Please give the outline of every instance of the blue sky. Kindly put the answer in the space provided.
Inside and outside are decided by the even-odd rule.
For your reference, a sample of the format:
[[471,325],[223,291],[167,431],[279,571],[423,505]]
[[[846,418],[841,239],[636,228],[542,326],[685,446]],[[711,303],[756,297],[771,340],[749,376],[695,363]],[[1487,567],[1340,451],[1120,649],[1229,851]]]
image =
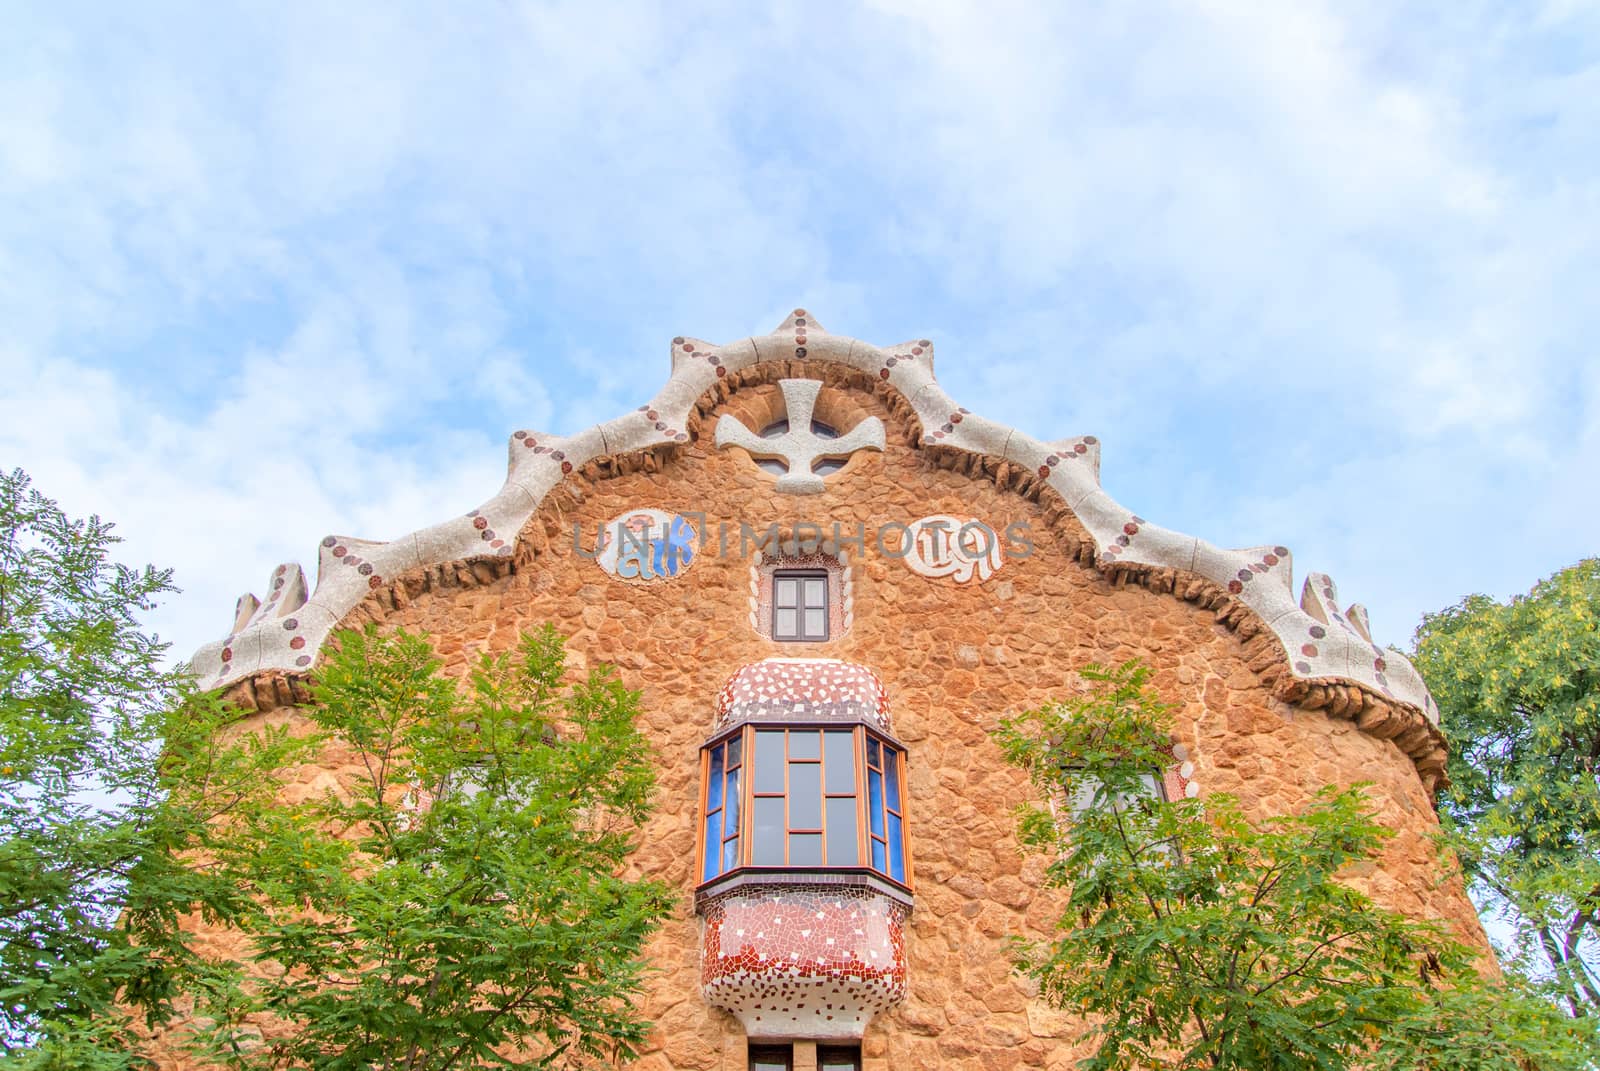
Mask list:
[[1047,439],[1090,432],[1104,441],[1103,481],[1113,496],[1151,520],[1228,546],[1290,545],[1297,575],[1324,570],[1371,610],[1375,639],[1405,645],[1421,614],[1478,590],[1505,597],[1600,547],[1600,15],[1592,4],[952,4],[922,0],[868,4],[87,5],[0,3],[0,465],[24,467],[70,510],[117,519],[130,557],[173,566],[185,591],[154,618],[181,654],[227,631],[234,599],[287,559],[311,566],[324,533],[388,539],[476,506],[499,486],[511,429],[570,433],[638,406],[664,381],[674,334],[724,341],[769,330],[798,305],[833,331],[879,343],[934,338],[942,383],[964,406]]

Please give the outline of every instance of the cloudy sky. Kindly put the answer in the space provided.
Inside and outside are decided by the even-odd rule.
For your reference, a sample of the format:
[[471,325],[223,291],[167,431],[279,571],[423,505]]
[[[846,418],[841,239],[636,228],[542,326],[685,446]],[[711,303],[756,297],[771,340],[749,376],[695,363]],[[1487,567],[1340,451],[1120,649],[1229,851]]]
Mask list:
[[966,407],[1048,439],[1091,432],[1103,440],[1106,489],[1144,517],[1227,546],[1289,544],[1299,575],[1324,570],[1371,610],[1376,639],[1405,645],[1421,614],[1479,590],[1504,598],[1600,546],[1600,15],[1591,3],[1144,3],[594,4],[42,4],[0,3],[0,467],[22,466],[69,510],[117,520],[130,558],[174,566],[183,592],[154,618],[181,655],[227,630],[234,598],[288,559],[311,566],[324,533],[387,539],[474,507],[498,488],[512,428],[569,433],[637,406],[665,380],[672,335],[726,341],[769,330],[798,305],[832,330],[882,344],[934,338],[944,387]]

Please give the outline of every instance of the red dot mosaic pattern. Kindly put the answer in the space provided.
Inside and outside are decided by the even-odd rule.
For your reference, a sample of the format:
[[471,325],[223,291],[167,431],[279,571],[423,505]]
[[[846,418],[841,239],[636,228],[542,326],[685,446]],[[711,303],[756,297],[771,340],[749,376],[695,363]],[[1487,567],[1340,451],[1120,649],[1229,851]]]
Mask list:
[[[489,549],[498,555],[503,557],[512,555],[512,548],[509,542],[492,528],[489,519],[481,514],[479,510],[472,510],[466,516],[470,521],[480,540],[487,544]],[[531,446],[534,440],[530,437],[524,441]]]
[[[933,348],[931,340],[924,339],[894,347],[896,352],[884,356],[879,372],[880,378],[886,380],[891,379],[892,371],[898,364],[912,362],[919,358],[931,361]],[[962,415],[971,413],[966,408],[959,408],[957,414],[952,414],[949,421],[951,425],[960,423]],[[804,310],[796,310],[795,316],[804,316]],[[954,429],[947,425],[943,430],[947,433]],[[804,356],[803,350],[798,356]],[[944,438],[941,433],[938,438]]]
[[1115,561],[1130,545],[1141,529],[1147,522],[1140,516],[1129,514],[1120,531],[1115,537],[1102,551],[1104,558],[1109,561]]
[[[1302,602],[1312,617],[1321,621],[1307,626],[1305,640],[1296,651],[1291,652],[1297,672],[1305,676],[1314,672],[1316,660],[1324,657],[1323,650],[1331,628],[1337,628],[1347,635],[1347,649],[1363,646],[1371,653],[1372,678],[1380,690],[1392,698],[1396,696],[1385,673],[1389,670],[1388,658],[1395,652],[1387,652],[1372,641],[1365,607],[1353,603],[1342,614],[1339,609],[1339,597],[1333,580],[1325,574],[1310,574],[1305,583]],[[1348,656],[1352,663],[1358,656],[1353,648]]]
[[832,659],[772,659],[753,663],[738,670],[722,689],[717,699],[715,731],[743,722],[803,719],[859,720],[884,732],[891,732],[887,698],[881,680],[868,667]]
[[1052,474],[1051,470],[1063,461],[1072,461],[1089,456],[1092,450],[1099,442],[1095,436],[1089,435],[1070,440],[1060,448],[1047,455],[1037,471],[1040,478],[1048,479]]
[[[234,628],[223,642],[218,657],[220,664],[213,683],[222,683],[238,668],[235,663],[235,647],[241,636],[263,627],[272,620],[295,611],[307,601],[306,587],[300,567],[292,563],[284,563],[276,567],[270,578],[268,595],[265,602],[258,602],[250,593],[240,597],[236,604],[236,619]],[[300,652],[306,645],[305,637],[295,634],[289,644],[291,651]],[[282,623],[283,629],[293,633],[299,628],[298,619],[289,616]],[[311,663],[310,655],[296,655],[296,666],[303,668]]]
[[865,887],[791,886],[752,893],[739,890],[713,900],[703,908],[702,990],[708,1002],[739,1017],[751,1038],[803,1036],[810,1038],[859,1038],[872,1016],[905,998],[906,962],[903,931],[908,909],[901,903]]
[[1241,568],[1233,578],[1228,581],[1227,587],[1230,593],[1239,594],[1243,591],[1244,585],[1251,582],[1255,576],[1267,574],[1275,567],[1289,559],[1289,551],[1286,547],[1278,546],[1264,553],[1259,561],[1251,562],[1246,568]]

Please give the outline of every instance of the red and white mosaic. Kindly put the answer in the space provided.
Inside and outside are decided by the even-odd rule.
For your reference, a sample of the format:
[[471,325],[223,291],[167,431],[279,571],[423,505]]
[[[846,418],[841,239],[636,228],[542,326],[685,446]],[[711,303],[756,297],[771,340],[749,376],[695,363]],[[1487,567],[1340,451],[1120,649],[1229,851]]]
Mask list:
[[1173,764],[1163,771],[1163,788],[1168,799],[1173,800],[1197,797],[1201,791],[1199,783],[1195,778],[1195,765],[1191,758],[1189,748],[1181,743],[1174,743],[1172,750]]
[[871,1017],[903,999],[906,991],[905,905],[867,887],[789,886],[730,893],[705,905],[702,938],[702,990],[707,1002],[740,1018],[749,1037],[860,1038]]
[[892,732],[885,689],[876,674],[865,666],[834,659],[797,659],[773,658],[746,665],[734,673],[718,695],[715,731],[748,721],[805,720],[857,720],[886,732]]

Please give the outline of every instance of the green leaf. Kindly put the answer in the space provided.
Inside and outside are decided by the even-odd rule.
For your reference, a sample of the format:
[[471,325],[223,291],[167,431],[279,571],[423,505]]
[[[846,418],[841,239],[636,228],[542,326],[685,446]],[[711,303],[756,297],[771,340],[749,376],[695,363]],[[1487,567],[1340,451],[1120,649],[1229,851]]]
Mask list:
[[[1510,1067],[1512,1062],[1548,1058],[1550,1068],[1592,1066],[1584,1031],[1520,989],[1487,987],[1471,969],[1472,954],[1437,928],[1383,908],[1339,878],[1354,866],[1375,859],[1389,837],[1360,786],[1322,789],[1297,813],[1252,822],[1230,795],[1168,801],[1138,794],[1143,776],[1172,762],[1169,708],[1150,690],[1148,669],[1129,663],[1084,670],[1085,693],[1008,718],[996,734],[1007,757],[1025,769],[1047,807],[1031,806],[1019,816],[1025,844],[1050,854],[1047,881],[1065,891],[1067,905],[1051,941],[1013,945],[1018,966],[1036,980],[1044,999],[1082,1015],[1095,1047],[1084,1068],[1277,1069]],[[1477,1046],[1485,1062],[1472,1064],[1473,1038],[1491,1022],[1493,1037]]]

